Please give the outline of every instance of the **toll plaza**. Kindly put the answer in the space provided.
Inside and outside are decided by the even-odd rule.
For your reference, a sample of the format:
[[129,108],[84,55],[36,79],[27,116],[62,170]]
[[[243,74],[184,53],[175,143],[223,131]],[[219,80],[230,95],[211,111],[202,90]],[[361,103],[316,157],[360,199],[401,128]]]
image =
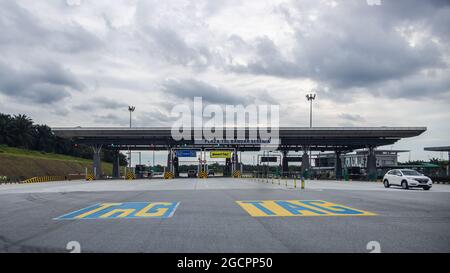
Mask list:
[[[91,146],[94,152],[93,163],[93,174],[96,179],[100,179],[102,175],[101,166],[101,153],[102,149],[114,150],[117,158],[121,150],[140,151],[168,151],[167,165],[165,174],[165,178],[174,178],[179,176],[178,167],[183,158],[198,157],[198,177],[206,178],[208,173],[208,164],[205,153],[209,153],[211,158],[217,159],[221,158],[225,160],[224,176],[240,176],[242,172],[242,152],[255,152],[260,151],[262,146],[260,134],[256,133],[257,139],[250,139],[250,135],[258,129],[251,127],[235,127],[233,135],[231,139],[223,137],[228,141],[218,141],[203,139],[195,140],[195,136],[203,136],[201,129],[190,129],[191,139],[174,140],[172,136],[172,127],[136,127],[132,128],[118,127],[62,127],[52,128],[57,136],[72,139],[77,143]],[[284,174],[289,172],[289,162],[301,162],[301,176],[307,176],[311,169],[309,152],[314,151],[324,152],[330,151],[336,154],[335,171],[336,179],[341,179],[343,174],[341,155],[359,149],[368,149],[366,168],[369,180],[375,180],[377,171],[375,147],[391,145],[403,138],[415,137],[426,131],[427,127],[315,127],[311,128],[299,127],[278,127],[279,140],[278,144],[266,143],[265,148],[279,153],[281,161],[280,172]],[[113,178],[120,178],[118,159],[113,166]],[[300,152],[301,156],[290,156],[289,152]]]

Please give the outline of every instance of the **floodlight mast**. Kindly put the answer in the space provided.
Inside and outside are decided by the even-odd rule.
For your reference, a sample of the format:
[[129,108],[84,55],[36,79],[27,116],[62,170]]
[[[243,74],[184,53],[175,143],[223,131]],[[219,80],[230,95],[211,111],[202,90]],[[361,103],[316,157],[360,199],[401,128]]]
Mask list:
[[307,100],[310,102],[310,128],[312,128],[312,103],[314,99],[315,101],[316,95],[315,93],[311,93],[306,95]]
[[130,114],[130,119],[129,126],[131,129],[132,125],[132,114],[135,110],[136,109],[135,106],[128,106],[128,110]]
[[[130,115],[129,123],[129,127],[132,128],[132,114],[135,110],[136,109],[135,106],[128,106],[128,110],[130,114],[129,117]],[[132,167],[131,158],[131,151],[129,147],[128,155],[129,153],[129,158],[128,156],[129,161],[129,165],[130,169]]]
[[[314,93],[309,93],[311,94],[307,94],[306,97],[307,101],[311,102],[310,103],[310,128],[312,128],[312,121],[313,123],[312,116],[313,114],[312,109],[313,105],[312,104],[316,97],[316,94]],[[309,165],[311,168],[312,158],[312,153],[310,148],[309,153]]]

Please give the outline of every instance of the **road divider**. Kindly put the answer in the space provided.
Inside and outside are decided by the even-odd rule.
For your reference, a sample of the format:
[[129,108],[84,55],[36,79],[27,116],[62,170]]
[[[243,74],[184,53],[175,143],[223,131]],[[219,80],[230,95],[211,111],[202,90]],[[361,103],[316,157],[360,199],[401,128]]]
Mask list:
[[33,183],[51,182],[60,181],[64,181],[78,179],[82,179],[83,177],[83,175],[67,175],[65,176],[45,176],[33,177],[22,181],[21,183],[26,183],[24,184]]
[[172,172],[168,171],[167,170],[164,174],[164,179],[174,179],[174,174]]

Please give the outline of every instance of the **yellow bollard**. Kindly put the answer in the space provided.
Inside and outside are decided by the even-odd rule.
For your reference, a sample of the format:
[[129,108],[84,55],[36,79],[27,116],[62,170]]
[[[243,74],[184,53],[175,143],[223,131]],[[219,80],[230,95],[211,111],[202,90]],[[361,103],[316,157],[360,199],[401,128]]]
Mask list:
[[305,182],[304,178],[302,178],[301,183],[301,189],[305,189]]
[[278,185],[281,185],[281,176],[280,174],[278,181]]
[[296,176],[294,176],[294,188],[296,188]]

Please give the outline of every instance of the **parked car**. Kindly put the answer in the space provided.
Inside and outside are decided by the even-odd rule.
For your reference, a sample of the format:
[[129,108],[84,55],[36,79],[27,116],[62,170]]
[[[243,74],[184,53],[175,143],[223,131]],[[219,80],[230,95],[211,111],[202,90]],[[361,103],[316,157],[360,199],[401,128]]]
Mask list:
[[188,178],[196,178],[197,176],[197,170],[188,170]]
[[208,176],[214,176],[215,174],[214,170],[208,170]]
[[404,190],[412,187],[418,187],[427,190],[431,189],[432,185],[432,180],[428,177],[414,170],[410,169],[395,169],[387,172],[383,179],[384,187],[388,188],[393,185],[397,186],[401,186]]

